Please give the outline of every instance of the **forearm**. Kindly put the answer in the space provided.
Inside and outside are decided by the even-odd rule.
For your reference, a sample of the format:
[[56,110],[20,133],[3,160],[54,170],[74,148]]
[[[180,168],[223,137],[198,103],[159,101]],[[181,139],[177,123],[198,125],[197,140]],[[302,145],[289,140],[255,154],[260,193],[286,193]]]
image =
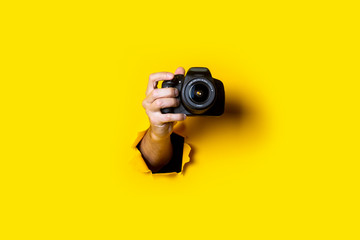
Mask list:
[[150,127],[144,136],[140,143],[139,147],[142,154],[148,166],[153,172],[157,172],[171,160],[173,153],[173,147],[171,141],[170,135],[165,137],[159,137],[155,135],[152,131]]
[[[150,75],[148,85],[146,92],[146,97],[142,103],[146,113],[149,117],[150,127],[146,133],[138,146],[139,149],[149,169],[153,172],[158,172],[165,168],[171,166],[169,164],[173,158],[174,150],[172,144],[172,133],[174,122],[185,120],[186,115],[181,113],[171,113],[163,114],[160,109],[180,106],[178,97],[179,93],[178,89],[174,88],[157,88],[158,81],[166,81],[174,78],[174,74],[169,72],[158,72]],[[178,68],[175,72],[175,74],[185,74],[185,70],[182,68]]]

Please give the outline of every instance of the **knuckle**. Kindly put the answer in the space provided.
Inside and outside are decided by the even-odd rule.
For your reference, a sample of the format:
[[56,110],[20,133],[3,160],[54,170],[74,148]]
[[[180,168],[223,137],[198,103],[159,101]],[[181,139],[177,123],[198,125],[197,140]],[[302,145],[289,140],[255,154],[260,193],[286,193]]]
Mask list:
[[174,95],[174,89],[172,88],[168,88],[164,89],[165,92],[164,93],[166,97],[173,97]]
[[165,114],[164,119],[166,122],[172,121],[171,120],[172,118],[170,114]]
[[152,92],[152,94],[153,98],[157,98],[159,96],[159,92],[158,89],[154,89]]
[[149,75],[149,80],[151,81],[154,77],[156,73],[153,73]]
[[173,92],[173,89],[171,88],[166,88],[165,90],[166,92],[165,93],[166,97],[171,97]]
[[156,100],[155,102],[157,107],[160,107],[160,109],[163,105],[164,104],[162,100]]

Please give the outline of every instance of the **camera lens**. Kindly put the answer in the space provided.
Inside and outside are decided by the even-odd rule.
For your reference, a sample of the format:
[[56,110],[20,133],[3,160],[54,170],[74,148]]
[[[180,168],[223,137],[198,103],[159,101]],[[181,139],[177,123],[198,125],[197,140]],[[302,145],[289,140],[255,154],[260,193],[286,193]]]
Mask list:
[[206,101],[208,99],[209,95],[209,90],[208,86],[205,85],[201,83],[196,83],[198,84],[195,84],[190,88],[189,93],[190,99],[196,103],[202,103]]
[[184,85],[183,89],[181,92],[181,96],[183,103],[187,110],[193,113],[200,114],[206,111],[214,104],[216,92],[214,91],[216,90],[213,84],[209,79],[203,78],[195,78],[190,81]]

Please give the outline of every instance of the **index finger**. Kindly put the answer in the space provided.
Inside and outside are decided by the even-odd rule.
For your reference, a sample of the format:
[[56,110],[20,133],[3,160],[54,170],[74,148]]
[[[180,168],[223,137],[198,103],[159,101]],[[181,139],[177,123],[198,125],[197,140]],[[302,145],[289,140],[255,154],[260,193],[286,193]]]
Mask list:
[[149,76],[148,87],[147,85],[146,95],[147,95],[153,90],[156,88],[157,88],[157,82],[163,80],[170,80],[174,77],[173,73],[169,72],[156,72],[158,73],[154,73]]

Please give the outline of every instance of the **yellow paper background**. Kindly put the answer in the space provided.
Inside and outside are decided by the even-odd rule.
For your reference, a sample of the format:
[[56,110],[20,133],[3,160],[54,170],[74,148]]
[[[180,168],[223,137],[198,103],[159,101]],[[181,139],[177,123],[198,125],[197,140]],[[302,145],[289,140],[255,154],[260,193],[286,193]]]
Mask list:
[[[357,1],[183,1],[179,2],[163,1],[97,1],[9,1],[0,3],[0,60],[1,139],[0,164],[0,239],[7,239],[289,239],[359,239],[359,7]],[[183,176],[150,178],[135,174],[127,165],[134,153],[130,148],[138,131],[148,128],[147,118],[141,106],[149,74],[158,71],[173,71],[178,67],[206,66],[214,76],[224,82],[226,94],[226,114],[218,118],[188,118],[185,123],[189,143],[193,148],[192,162],[187,165]]]

